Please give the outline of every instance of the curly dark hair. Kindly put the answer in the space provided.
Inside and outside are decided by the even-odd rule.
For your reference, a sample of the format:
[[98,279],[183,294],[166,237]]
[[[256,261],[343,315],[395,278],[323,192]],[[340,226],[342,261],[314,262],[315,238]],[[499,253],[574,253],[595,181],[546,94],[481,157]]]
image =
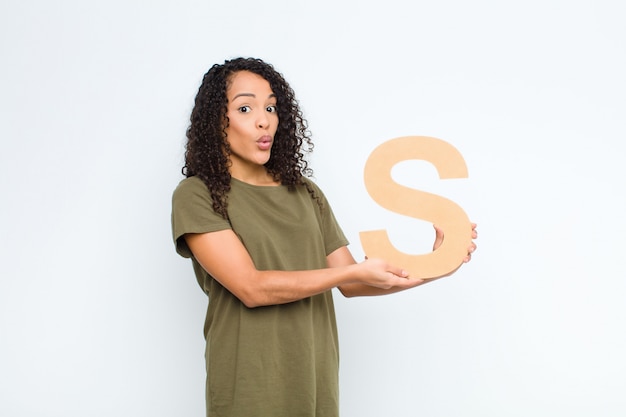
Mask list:
[[279,122],[275,135],[270,158],[264,166],[274,179],[292,190],[299,185],[304,185],[312,196],[319,201],[310,185],[303,180],[302,176],[311,176],[312,172],[305,159],[305,154],[314,150],[307,124],[292,89],[280,73],[276,71],[272,65],[255,58],[236,58],[221,64],[215,64],[204,76],[196,97],[190,120],[190,125],[186,131],[187,141],[185,155],[185,164],[181,172],[187,177],[196,176],[206,184],[213,201],[213,209],[227,219],[227,194],[230,190],[229,156],[231,152],[226,136],[225,130],[229,124],[227,113],[227,90],[234,74],[240,71],[248,71],[259,75],[269,82],[271,88],[276,97],[278,118]]

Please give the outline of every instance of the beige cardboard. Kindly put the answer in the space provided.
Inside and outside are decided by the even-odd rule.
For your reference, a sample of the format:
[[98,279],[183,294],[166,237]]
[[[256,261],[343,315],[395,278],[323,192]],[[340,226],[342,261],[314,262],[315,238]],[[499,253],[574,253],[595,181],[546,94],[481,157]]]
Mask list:
[[390,140],[382,144],[372,152],[366,163],[364,171],[364,179],[367,191],[378,204],[394,212],[431,222],[441,228],[445,234],[443,244],[436,250],[427,254],[407,254],[396,249],[392,244],[385,230],[364,231],[360,233],[361,243],[367,258],[381,258],[409,272],[411,278],[430,279],[444,276],[458,269],[467,255],[471,242],[471,222],[462,208],[450,200],[437,195],[403,186],[395,182],[391,176],[392,167],[400,162],[408,160],[423,160],[432,163],[436,168],[441,179],[468,178],[468,172],[464,159],[456,148],[444,141],[436,138],[423,136],[407,136]]

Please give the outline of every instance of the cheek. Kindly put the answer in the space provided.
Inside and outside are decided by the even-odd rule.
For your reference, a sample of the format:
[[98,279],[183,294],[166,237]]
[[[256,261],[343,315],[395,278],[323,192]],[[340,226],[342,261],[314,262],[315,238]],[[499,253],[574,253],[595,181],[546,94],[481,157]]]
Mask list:
[[227,135],[227,137],[232,137],[238,135],[240,135],[243,129],[241,123],[237,120],[231,117],[230,122],[228,128],[225,130]]
[[280,120],[279,120],[278,116],[276,116],[274,122],[273,124],[272,122],[273,129],[275,133],[280,124]]

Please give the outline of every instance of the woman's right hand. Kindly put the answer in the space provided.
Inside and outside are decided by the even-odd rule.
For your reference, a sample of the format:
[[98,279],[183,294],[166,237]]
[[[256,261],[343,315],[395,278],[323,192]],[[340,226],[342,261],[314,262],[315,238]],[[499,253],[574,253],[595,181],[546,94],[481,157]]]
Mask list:
[[365,260],[358,265],[362,271],[359,275],[360,281],[363,284],[382,289],[389,289],[395,287],[402,289],[406,289],[414,287],[424,282],[425,280],[410,278],[408,272],[399,267],[391,265],[386,261],[382,259],[368,259],[367,256]]

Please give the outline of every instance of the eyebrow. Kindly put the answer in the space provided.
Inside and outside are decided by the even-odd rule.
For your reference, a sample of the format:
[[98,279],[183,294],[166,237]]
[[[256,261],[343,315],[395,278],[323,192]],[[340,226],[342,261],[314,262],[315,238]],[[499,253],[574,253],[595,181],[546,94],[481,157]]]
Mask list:
[[[240,97],[251,97],[256,98],[256,95],[252,93],[240,93],[236,95],[235,95],[232,100],[234,101],[236,99]],[[269,95],[268,98],[276,98],[276,95],[273,93]]]

